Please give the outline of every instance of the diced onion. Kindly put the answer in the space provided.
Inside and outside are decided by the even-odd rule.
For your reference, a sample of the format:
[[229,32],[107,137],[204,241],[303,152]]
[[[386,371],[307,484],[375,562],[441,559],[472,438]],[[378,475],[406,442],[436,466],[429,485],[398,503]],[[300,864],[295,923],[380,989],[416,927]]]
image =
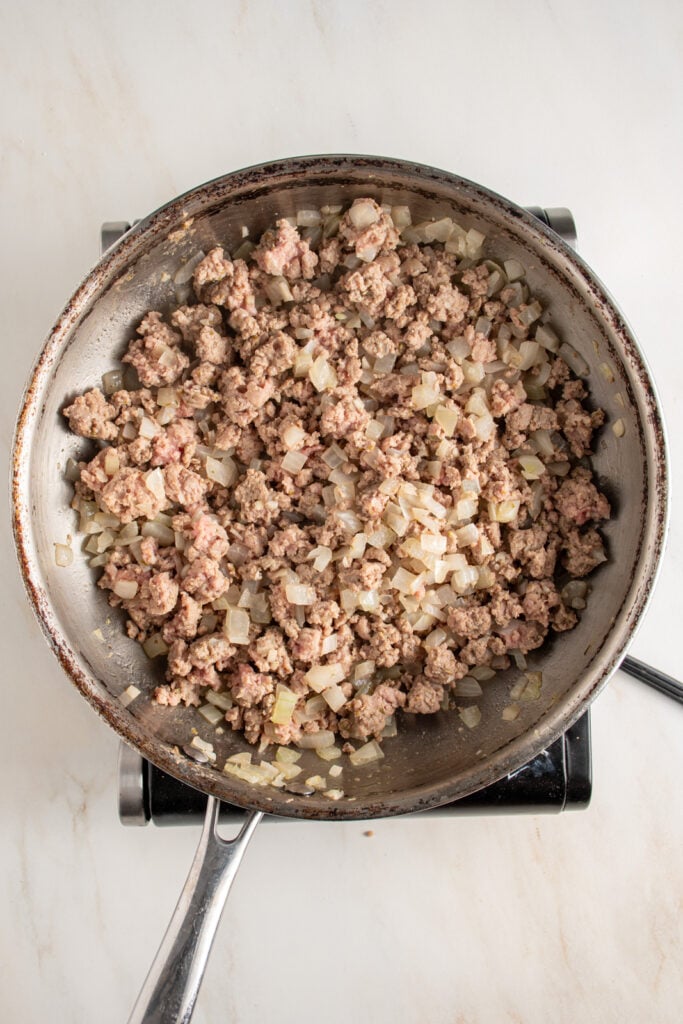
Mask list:
[[334,369],[324,355],[320,355],[314,361],[308,372],[309,378],[318,392],[334,389],[337,384],[337,376]]
[[612,430],[614,434],[617,438],[623,437],[625,433],[625,425],[623,419],[619,418],[612,423]]
[[142,523],[141,534],[144,537],[150,537],[156,540],[162,546],[171,546],[175,544],[175,534],[173,530],[163,524],[156,521]]
[[489,519],[494,522],[507,523],[512,522],[518,515],[520,504],[519,500],[508,499],[499,503],[488,502],[488,509]]
[[383,758],[384,754],[380,746],[376,740],[372,740],[359,748],[349,755],[349,759],[352,764],[357,767],[374,762]]
[[289,451],[299,448],[304,442],[306,438],[306,434],[304,430],[293,424],[289,424],[283,431],[282,438],[285,448]]
[[337,634],[332,634],[323,638],[321,648],[321,654],[324,655],[331,653],[338,649],[339,638]]
[[[316,755],[323,760],[327,762],[336,761],[342,757],[342,750],[334,744],[333,746],[318,748],[316,750]],[[341,772],[340,766],[332,766],[328,773],[334,777]],[[333,767],[339,767],[339,772],[333,772]]]
[[460,414],[457,409],[442,405],[439,405],[435,411],[434,418],[439,425],[443,428],[444,432],[447,437],[452,437],[458,422]]
[[336,685],[333,685],[322,691],[322,697],[334,713],[340,710],[342,706],[346,703],[346,698],[340,686]]
[[166,497],[163,474],[161,468],[156,468],[145,474],[145,482],[148,489],[162,505],[163,508],[166,504]]
[[112,448],[108,448],[106,451],[104,461],[104,469],[106,474],[110,477],[114,476],[118,471],[120,467],[120,462],[118,452]]
[[207,456],[205,463],[205,469],[207,478],[226,488],[231,486],[237,478],[238,474],[236,463],[228,456],[219,460]]
[[457,530],[455,534],[457,541],[459,547],[467,547],[476,543],[479,538],[479,532],[477,527],[473,522]]
[[581,354],[566,342],[559,346],[558,354],[578,377],[588,377],[590,370],[588,364]]
[[463,708],[459,711],[459,716],[462,722],[470,729],[474,728],[481,722],[481,711],[479,707],[474,705]]
[[129,600],[134,598],[138,591],[138,583],[133,580],[120,580],[115,582],[112,589],[114,593],[123,600]]
[[286,280],[283,277],[279,276],[264,282],[264,289],[268,298],[272,304],[276,306],[284,302],[288,302],[293,301],[293,295]]
[[304,681],[310,688],[319,693],[331,686],[344,680],[345,674],[343,667],[339,662],[327,665],[318,665],[311,668],[304,676]]
[[483,692],[479,682],[471,674],[457,681],[455,689],[456,695],[460,697],[473,698],[481,696]]
[[222,711],[212,704],[208,703],[198,707],[198,712],[210,725],[215,726],[224,719],[224,715]]
[[169,648],[163,639],[161,633],[152,633],[143,644],[143,649],[146,655],[151,659],[167,654]]
[[228,693],[218,692],[211,690],[207,690],[205,697],[206,700],[224,712],[233,707],[234,703],[231,697]]
[[308,457],[305,453],[298,451],[289,451],[281,461],[281,466],[284,470],[296,474],[302,470],[306,462]]
[[310,606],[316,601],[316,592],[314,587],[301,584],[290,584],[285,587],[285,593],[287,600],[291,604],[301,606]]
[[226,637],[232,644],[241,645],[245,645],[249,643],[249,634],[250,618],[248,613],[244,609],[233,607],[227,608],[223,630]]
[[123,707],[127,707],[141,694],[141,690],[131,683],[119,696],[119,700]]
[[69,567],[73,562],[73,549],[68,545],[57,543],[54,544],[55,552],[55,562],[58,567]]
[[379,220],[379,214],[374,203],[370,200],[361,199],[354,201],[347,214],[349,220],[353,227],[359,230],[363,230],[375,223]]
[[459,593],[465,593],[477,584],[479,575],[477,567],[468,566],[453,573],[451,581],[451,585],[454,590]]
[[123,389],[123,370],[113,370],[105,373],[102,377],[102,392],[108,397]]
[[532,481],[537,480],[546,472],[546,468],[543,462],[535,456],[526,456],[519,456],[519,462],[523,477],[527,480]]
[[335,734],[329,730],[319,730],[319,732],[303,734],[296,742],[298,747],[303,750],[309,749],[316,750],[333,746],[335,741]]
[[283,725],[288,724],[291,720],[293,712],[298,700],[298,696],[286,686],[282,684],[277,684],[276,689],[276,699],[271,714],[270,721],[277,725]]

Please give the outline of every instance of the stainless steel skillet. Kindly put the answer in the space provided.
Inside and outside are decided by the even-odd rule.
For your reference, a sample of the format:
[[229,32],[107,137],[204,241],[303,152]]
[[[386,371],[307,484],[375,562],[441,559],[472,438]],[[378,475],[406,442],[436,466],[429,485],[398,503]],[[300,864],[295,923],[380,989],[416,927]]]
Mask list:
[[[416,811],[456,799],[492,782],[527,762],[579,717],[619,663],[642,614],[654,582],[664,540],[667,504],[667,477],[662,424],[652,384],[634,338],[602,285],[574,252],[524,210],[473,183],[428,167],[370,157],[331,156],[287,160],[227,175],[187,193],[137,224],[95,267],[66,306],[39,357],[25,395],[17,429],[13,462],[14,529],[24,580],[46,636],[62,664],[85,697],[122,737],[160,767],[205,793],[257,811],[314,819],[366,818]],[[469,733],[447,714],[402,723],[398,737],[387,746],[384,760],[355,773],[345,771],[345,797],[334,804],[324,798],[253,787],[188,759],[181,750],[197,717],[186,709],[160,709],[141,699],[125,710],[116,697],[133,681],[147,693],[156,685],[155,668],[124,632],[78,556],[67,570],[55,565],[53,544],[74,533],[69,488],[60,471],[68,457],[82,452],[81,443],[66,432],[59,412],[68,397],[96,383],[122,351],[139,317],[149,308],[168,309],[177,302],[176,272],[199,250],[220,243],[234,249],[246,223],[255,236],[278,215],[292,214],[299,208],[346,202],[365,193],[393,204],[408,204],[418,219],[449,214],[487,234],[488,250],[499,258],[515,257],[525,265],[530,286],[553,310],[553,325],[589,362],[592,400],[625,427],[621,438],[608,426],[601,434],[593,463],[616,511],[606,530],[611,560],[595,575],[589,608],[578,628],[555,639],[534,661],[545,673],[541,699],[527,704],[514,724],[500,719],[509,692],[504,680],[487,690],[481,702],[482,726]],[[247,746],[232,733],[215,740],[219,762]],[[210,848],[214,808],[211,800],[203,841]]]

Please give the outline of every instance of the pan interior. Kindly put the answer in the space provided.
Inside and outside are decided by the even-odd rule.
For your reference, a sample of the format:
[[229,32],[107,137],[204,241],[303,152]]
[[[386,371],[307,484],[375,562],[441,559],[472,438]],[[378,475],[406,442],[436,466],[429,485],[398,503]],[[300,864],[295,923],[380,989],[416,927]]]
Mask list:
[[[356,817],[413,810],[466,794],[521,766],[574,720],[613,669],[641,614],[657,566],[664,524],[664,464],[660,421],[647,375],[631,337],[597,282],[565,246],[516,208],[460,178],[398,162],[347,158],[311,158],[234,174],[188,194],[139,224],[86,281],[55,328],[36,371],[18,433],[15,486],[18,541],[33,598],[44,625],[77,685],[114,727],[156,763],[189,783],[236,803],[301,816]],[[219,736],[193,709],[161,709],[141,696],[125,711],[116,697],[132,682],[148,695],[160,679],[161,671],[124,632],[122,616],[108,605],[80,551],[75,513],[68,508],[73,491],[62,475],[67,458],[90,457],[92,446],[67,432],[60,410],[73,395],[98,384],[103,373],[114,368],[143,313],[152,308],[167,312],[177,303],[174,275],[196,252],[220,244],[234,251],[247,224],[254,238],[278,216],[368,194],[385,203],[410,205],[415,220],[448,215],[487,234],[487,254],[498,259],[517,258],[526,268],[530,288],[552,311],[552,326],[589,362],[592,404],[606,409],[608,425],[599,433],[593,465],[615,513],[604,529],[610,560],[589,579],[594,590],[578,628],[555,638],[529,659],[529,668],[544,671],[541,698],[522,704],[519,719],[507,723],[501,717],[519,673],[512,669],[484,687],[481,724],[470,732],[454,713],[401,718],[398,737],[384,742],[385,759],[360,770],[347,764],[339,782],[347,797],[334,804],[320,797],[307,798],[252,787],[192,763],[179,752],[193,728],[215,745],[220,766],[228,755],[251,748],[230,730]],[[75,562],[68,568],[56,567],[53,543],[62,542],[74,537]],[[310,751],[302,759],[305,774],[323,774],[326,766]],[[611,426],[619,418],[626,431],[618,439]]]

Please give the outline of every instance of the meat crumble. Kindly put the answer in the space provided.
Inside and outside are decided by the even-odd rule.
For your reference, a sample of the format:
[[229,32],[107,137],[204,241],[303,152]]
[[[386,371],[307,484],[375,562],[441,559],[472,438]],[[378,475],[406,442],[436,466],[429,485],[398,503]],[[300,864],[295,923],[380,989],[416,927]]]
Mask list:
[[409,211],[362,197],[345,210],[331,208],[276,222],[255,246],[247,241],[233,257],[221,246],[194,261],[194,299],[165,317],[157,310],[145,314],[123,358],[125,367],[63,409],[73,433],[102,442],[97,456],[80,466],[74,496],[92,565],[103,568],[98,584],[128,615],[128,635],[166,663],[166,681],[153,695],[161,705],[212,706],[252,744],[354,750],[353,744],[393,734],[395,715],[431,714],[457,705],[460,680],[486,679],[576,623],[588,589],[581,580],[607,557],[597,525],[610,517],[610,505],[592,477],[588,455],[604,414],[587,406],[587,392],[523,276],[482,257],[483,236],[448,219],[413,226]]

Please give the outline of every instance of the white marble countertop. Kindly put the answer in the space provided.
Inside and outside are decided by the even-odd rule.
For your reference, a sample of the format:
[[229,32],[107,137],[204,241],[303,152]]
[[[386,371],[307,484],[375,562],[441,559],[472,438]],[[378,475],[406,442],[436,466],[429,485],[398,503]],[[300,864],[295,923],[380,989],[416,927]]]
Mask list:
[[[668,423],[674,492],[671,536],[657,591],[631,651],[672,674],[683,674],[678,651],[683,545],[678,487],[683,467],[683,360],[677,311],[681,292],[683,16],[675,0],[580,2],[313,2],[77,2],[50,5],[28,0],[2,7],[0,41],[3,328],[0,421],[3,475],[21,388],[44,337],[66,298],[97,256],[99,222],[140,216],[195,184],[229,170],[279,156],[337,151],[402,156],[456,171],[522,203],[571,206],[578,222],[581,252],[621,303],[650,361]],[[291,823],[259,829],[232,892],[196,1011],[197,1024],[219,1021],[340,1024],[348,1020],[428,1024],[675,1022],[683,1002],[683,813],[683,708],[618,673],[593,706],[594,799],[588,811],[559,816],[375,822],[367,838],[364,826]],[[197,830],[122,829],[117,819],[115,789],[117,742],[64,677],[43,641],[22,593],[5,519],[0,588],[4,689],[0,950],[3,1020],[116,1023],[125,1020],[175,902],[196,842]]]

